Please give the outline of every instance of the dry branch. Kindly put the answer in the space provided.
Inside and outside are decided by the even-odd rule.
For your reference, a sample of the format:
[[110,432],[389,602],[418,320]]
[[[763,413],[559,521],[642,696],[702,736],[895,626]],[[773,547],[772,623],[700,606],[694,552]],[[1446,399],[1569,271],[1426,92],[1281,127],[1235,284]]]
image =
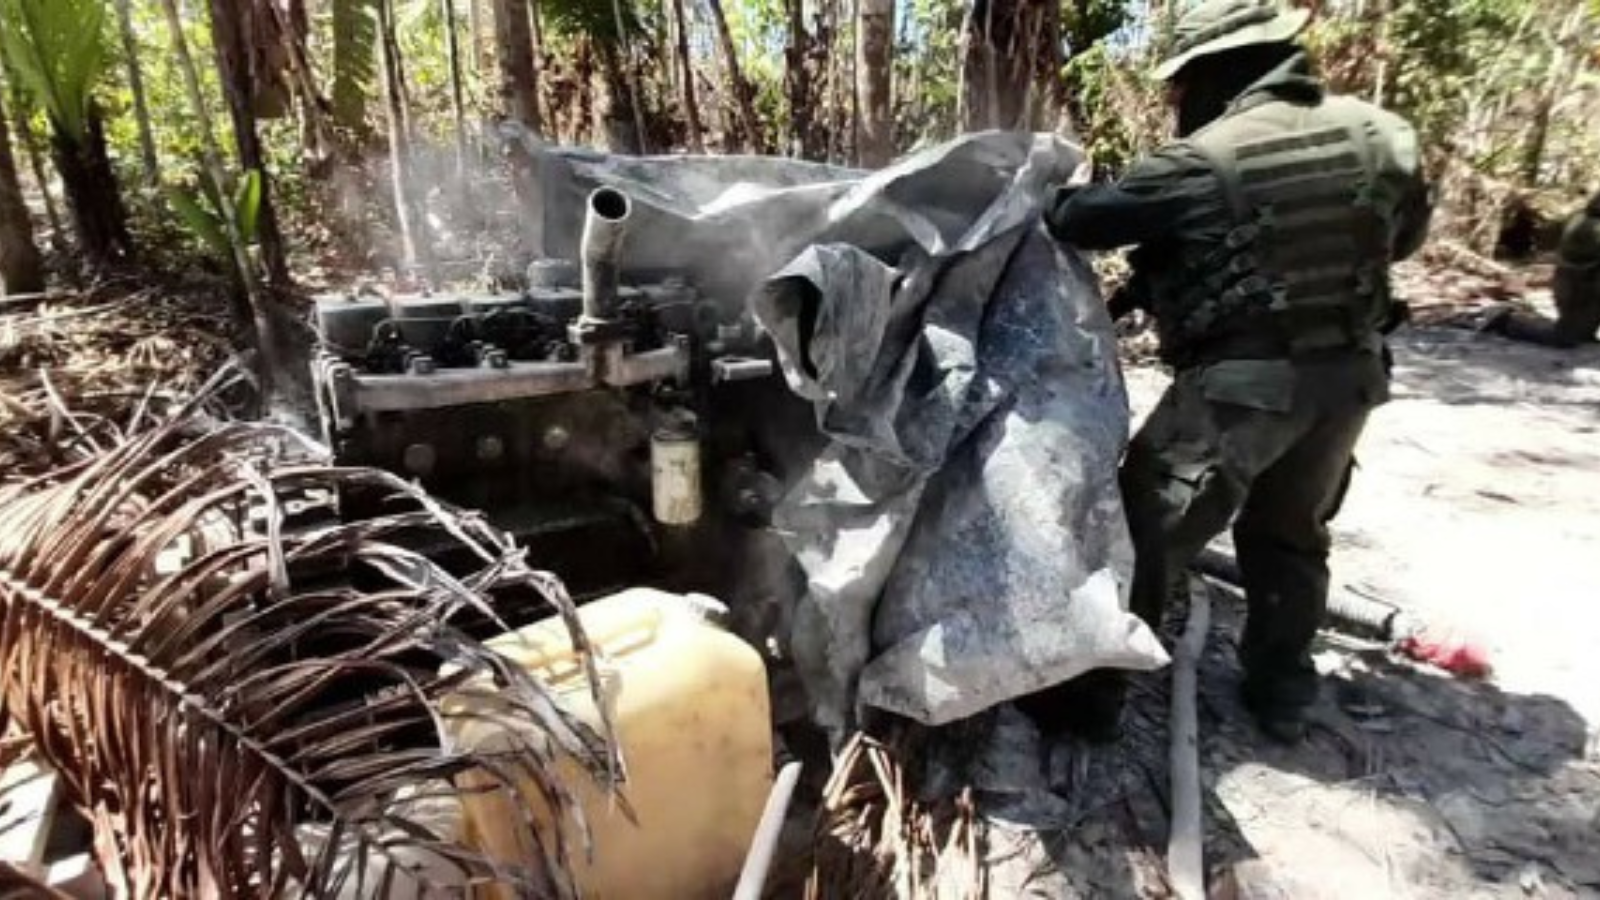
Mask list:
[[857,734],[839,757],[825,791],[815,830],[813,870],[805,888],[809,900],[904,898],[908,900],[976,900],[986,896],[981,821],[969,791],[952,801],[928,805],[915,800],[902,760],[903,749]]
[[[571,897],[568,829],[528,835],[544,858],[514,871],[497,867],[415,816],[405,793],[474,773],[500,791],[521,780],[536,785],[560,820],[581,822],[570,794],[552,772],[557,755],[573,757],[603,781],[617,765],[608,742],[560,709],[543,686],[460,630],[468,615],[497,622],[491,592],[508,584],[539,592],[573,623],[571,604],[552,577],[530,569],[508,536],[381,471],[331,467],[320,448],[287,428],[216,420],[191,400],[154,425],[126,427],[49,402],[31,411],[65,423],[68,445],[59,470],[0,488],[0,699],[5,717],[62,777],[66,796],[94,826],[96,857],[114,894],[132,898],[277,896],[290,889],[314,896],[379,896],[406,879],[431,892],[468,883],[509,882],[525,897]],[[448,740],[444,696],[480,689],[468,684],[491,683],[498,715],[510,708],[539,735],[494,758],[460,752]],[[385,490],[395,498],[393,515],[362,521],[296,519],[306,497],[335,496],[352,485]],[[474,572],[448,572],[397,542],[418,531],[462,546],[483,564]]]
[[1168,845],[1168,868],[1175,895],[1182,900],[1200,900],[1204,898],[1203,829],[1199,766],[1197,700],[1198,670],[1210,625],[1210,601],[1208,589],[1201,583],[1192,592],[1186,628],[1174,652],[1170,750],[1172,814]]

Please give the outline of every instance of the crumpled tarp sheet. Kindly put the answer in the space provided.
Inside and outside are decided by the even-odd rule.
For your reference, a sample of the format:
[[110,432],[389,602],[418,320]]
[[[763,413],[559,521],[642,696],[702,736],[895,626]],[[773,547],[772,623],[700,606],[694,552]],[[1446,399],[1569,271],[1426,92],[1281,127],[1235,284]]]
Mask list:
[[685,270],[701,290],[753,315],[775,342],[789,387],[812,404],[828,445],[779,503],[774,524],[806,574],[806,592],[793,614],[791,649],[820,723],[839,735],[871,705],[932,725],[946,724],[1102,666],[1149,671],[1168,662],[1160,643],[1125,607],[1132,560],[1115,475],[1130,423],[1110,325],[1092,274],[1079,257],[1055,247],[1038,223],[1043,191],[1072,172],[1081,155],[1055,136],[986,132],[936,146],[875,174],[767,157],[612,157],[529,142],[544,213],[531,230],[548,255],[575,258],[586,194],[600,184],[624,189],[635,201],[624,253],[628,267]]

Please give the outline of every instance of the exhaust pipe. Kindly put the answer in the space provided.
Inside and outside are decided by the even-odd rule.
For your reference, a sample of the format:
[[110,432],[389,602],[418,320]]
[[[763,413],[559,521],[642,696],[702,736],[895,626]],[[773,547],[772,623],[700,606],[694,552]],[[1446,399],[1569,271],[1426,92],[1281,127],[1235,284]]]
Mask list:
[[584,318],[592,320],[607,320],[615,313],[621,269],[621,252],[631,213],[631,202],[626,194],[613,188],[600,187],[589,195],[581,246],[582,276],[582,309]]

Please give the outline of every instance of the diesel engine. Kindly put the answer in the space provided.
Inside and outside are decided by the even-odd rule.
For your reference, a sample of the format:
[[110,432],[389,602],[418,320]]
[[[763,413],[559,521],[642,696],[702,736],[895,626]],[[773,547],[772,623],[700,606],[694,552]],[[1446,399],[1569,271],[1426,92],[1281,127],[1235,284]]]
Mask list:
[[[703,297],[680,272],[632,270],[626,260],[632,201],[619,190],[600,188],[589,195],[578,260],[543,259],[529,267],[526,290],[483,295],[324,296],[314,306],[320,340],[312,371],[324,436],[341,462],[376,466],[419,480],[433,495],[484,513],[528,547],[534,563],[558,574],[576,595],[593,594],[632,583],[711,592],[727,599],[756,593],[770,599],[784,566],[764,574],[755,558],[779,559],[766,519],[784,486],[786,463],[816,431],[808,410],[785,389],[768,343],[735,298]],[[387,500],[378,494],[341,498],[344,516],[375,509]]]

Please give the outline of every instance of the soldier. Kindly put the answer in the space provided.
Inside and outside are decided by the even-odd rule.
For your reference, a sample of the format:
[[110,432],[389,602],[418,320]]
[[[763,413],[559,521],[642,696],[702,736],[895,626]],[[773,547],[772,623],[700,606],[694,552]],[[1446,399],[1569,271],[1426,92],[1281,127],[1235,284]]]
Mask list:
[[[1413,129],[1398,117],[1359,100],[1327,94],[1296,40],[1310,14],[1265,0],[1207,0],[1181,16],[1174,55],[1156,69],[1177,112],[1178,140],[1137,163],[1117,185],[1061,186],[1051,200],[1045,221],[1056,239],[1089,250],[1134,245],[1130,302],[1151,312],[1174,382],[1129,447],[1120,479],[1137,557],[1131,606],[1147,622],[1158,625],[1169,598],[1187,588],[1187,565],[1231,522],[1250,608],[1241,649],[1245,703],[1269,737],[1292,744],[1304,734],[1304,711],[1318,693],[1317,675],[1308,652],[1326,607],[1330,522],[1349,483],[1355,447],[1371,410],[1388,399],[1389,358],[1384,336],[1395,325],[1398,306],[1390,297],[1388,266],[1420,248],[1432,212]],[[1030,712],[1059,700],[1050,718],[1102,737],[1116,733],[1124,675],[1105,669],[1023,704]]]
[[1553,323],[1542,318],[1532,318],[1521,315],[1508,308],[1499,311],[1483,324],[1482,330],[1501,334],[1509,338],[1568,350],[1595,341],[1600,327],[1600,193],[1596,193],[1585,207],[1573,215],[1566,225],[1558,249],[1558,258],[1553,287],[1557,318]]

